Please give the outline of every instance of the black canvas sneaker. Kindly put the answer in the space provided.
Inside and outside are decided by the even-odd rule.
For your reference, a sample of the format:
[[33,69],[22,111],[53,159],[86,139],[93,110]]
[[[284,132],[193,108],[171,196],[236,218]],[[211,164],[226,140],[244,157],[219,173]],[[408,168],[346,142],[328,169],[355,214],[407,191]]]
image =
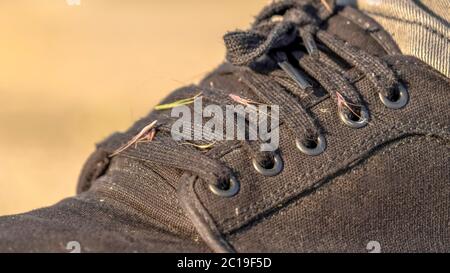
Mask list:
[[[67,252],[67,246],[77,245],[82,252],[366,252],[445,252],[450,250],[450,164],[449,160],[450,80],[418,59],[403,55],[393,40],[375,21],[350,7],[337,7],[333,1],[291,0],[272,3],[258,15],[250,30],[230,32],[224,36],[228,60],[198,84],[176,90],[146,117],[138,121],[126,132],[114,134],[99,144],[85,165],[80,178],[77,196],[66,199],[53,206],[18,215],[0,217],[0,252]],[[213,105],[226,112],[228,106],[266,106],[271,110],[279,107],[279,116],[270,123],[279,125],[270,132],[278,132],[277,146],[272,150],[262,150],[263,137],[223,140],[205,136],[205,125],[211,118],[203,116],[189,124],[188,136],[202,130],[202,137],[193,140],[177,139],[172,132],[180,117],[173,117],[174,109],[193,109],[200,98],[204,106]],[[251,135],[249,117],[245,116],[245,135]]]

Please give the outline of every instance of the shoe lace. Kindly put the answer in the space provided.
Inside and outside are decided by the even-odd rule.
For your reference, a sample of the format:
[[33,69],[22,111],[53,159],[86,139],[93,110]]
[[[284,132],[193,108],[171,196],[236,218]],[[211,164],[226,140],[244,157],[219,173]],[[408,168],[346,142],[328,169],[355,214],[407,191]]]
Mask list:
[[[237,66],[248,66],[257,71],[262,67],[267,70],[271,63],[281,68],[281,72],[271,74],[277,82],[286,87],[285,92],[274,93],[275,87],[256,76],[248,74],[247,82],[256,86],[258,91],[256,95],[265,102],[284,106],[280,117],[296,135],[301,137],[300,142],[305,143],[315,142],[322,133],[317,124],[301,101],[302,94],[311,93],[313,86],[308,79],[308,76],[316,80],[337,102],[338,110],[347,116],[357,116],[361,118],[358,113],[365,110],[360,96],[358,92],[346,76],[346,71],[332,59],[329,55],[333,54],[346,62],[370,80],[378,93],[387,98],[393,98],[397,96],[399,83],[394,73],[381,59],[351,45],[341,40],[332,34],[319,29],[320,24],[333,14],[333,10],[321,1],[309,1],[289,0],[291,1],[276,2],[266,7],[256,18],[255,22],[250,30],[230,32],[224,36],[227,53],[227,60]],[[298,69],[292,64],[291,60],[297,61]],[[297,98],[290,95],[287,91],[291,91]],[[346,107],[340,107],[344,101]]]
[[[330,53],[341,58],[370,80],[377,92],[388,98],[395,97],[399,83],[393,71],[380,59],[339,39],[326,31],[319,29],[320,25],[334,13],[334,5],[324,5],[323,1],[303,0],[289,0],[270,4],[258,15],[250,30],[230,32],[224,36],[227,53],[227,59],[232,65],[250,67],[252,71],[242,70],[242,78],[247,85],[251,86],[259,100],[268,105],[282,105],[283,109],[280,113],[280,121],[298,137],[298,142],[305,144],[316,142],[322,135],[320,127],[302,102],[302,97],[314,88],[309,79],[313,77],[337,102],[345,100],[347,107],[337,109],[347,115],[358,113],[364,108],[360,95],[346,76],[346,71],[330,57]],[[158,134],[157,138],[150,143],[122,151],[120,155],[155,164],[160,164],[190,172],[197,175],[215,188],[226,190],[230,187],[230,178],[234,177],[232,171],[219,160],[220,151],[201,152],[194,147],[180,144],[164,134]],[[261,140],[242,142],[256,162],[264,168],[270,167],[277,155],[277,151],[273,152],[261,152],[259,149]],[[148,122],[148,118],[136,123],[128,133],[130,135],[117,138],[112,137],[104,143],[104,150],[114,150],[125,138],[129,138]],[[202,90],[205,98],[221,104],[225,101],[232,103],[227,96],[218,94],[212,90]],[[158,130],[170,134],[172,118],[166,116],[164,121],[160,123]],[[268,81],[259,73],[253,73],[274,66],[280,67],[270,74],[274,81]],[[193,124],[192,131],[194,132],[200,124]],[[280,84],[286,89],[279,89]],[[292,60],[298,63],[293,66]]]

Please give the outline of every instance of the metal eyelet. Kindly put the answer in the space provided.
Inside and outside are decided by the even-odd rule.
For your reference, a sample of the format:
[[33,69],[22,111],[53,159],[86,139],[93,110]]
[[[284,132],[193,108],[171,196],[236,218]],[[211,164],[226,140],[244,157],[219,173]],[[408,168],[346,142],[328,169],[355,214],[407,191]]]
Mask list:
[[309,147],[304,144],[303,143],[300,139],[297,138],[296,141],[296,145],[299,150],[304,153],[311,156],[316,156],[322,153],[323,153],[326,148],[326,141],[324,136],[323,135],[319,135],[316,140],[315,143],[316,144],[315,147]]
[[399,84],[398,87],[398,92],[399,92],[397,100],[393,101],[386,97],[380,93],[379,92],[379,97],[383,104],[387,107],[391,109],[398,109],[402,108],[407,104],[409,100],[409,96],[408,92],[406,88],[403,84]]
[[339,116],[343,123],[350,127],[355,128],[361,128],[367,125],[368,124],[369,116],[367,109],[363,106],[360,107],[359,115],[359,119],[357,120],[356,121],[351,119],[347,114],[342,111],[339,111]]
[[273,167],[269,169],[267,169],[263,167],[258,163],[256,159],[253,159],[253,165],[256,171],[265,176],[273,176],[277,175],[282,171],[283,167],[283,162],[280,155],[279,154],[275,154],[273,160]]
[[230,176],[229,181],[229,185],[228,189],[221,189],[214,185],[210,184],[209,187],[210,191],[216,195],[222,197],[227,197],[227,198],[235,196],[239,191],[240,189],[240,184],[237,179],[233,176]]

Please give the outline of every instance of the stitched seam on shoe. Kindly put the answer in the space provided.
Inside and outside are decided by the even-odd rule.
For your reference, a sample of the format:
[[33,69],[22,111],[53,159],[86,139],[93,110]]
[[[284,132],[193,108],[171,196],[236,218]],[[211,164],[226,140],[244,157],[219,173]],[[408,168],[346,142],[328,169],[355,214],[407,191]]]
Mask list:
[[[378,29],[375,31],[369,31],[369,33],[379,44],[381,46],[388,52],[386,53],[393,54],[398,53],[400,50],[394,40],[389,36],[387,37],[391,41],[387,41],[386,40],[385,34],[386,35],[390,35],[378,24],[373,24],[362,16],[358,16],[349,11],[345,10],[338,14],[340,15],[347,19],[351,21],[362,29],[365,30],[361,24],[368,24],[369,28],[371,27],[375,27]],[[396,48],[391,47],[394,44]],[[386,41],[384,44],[382,41]]]
[[[414,121],[410,121],[406,123],[398,123],[390,128],[387,128],[391,133],[384,136],[377,140],[372,141],[381,135],[377,134],[377,133],[350,149],[328,160],[329,161],[334,161],[338,159],[342,162],[351,159],[354,154],[358,154],[364,151],[369,147],[375,147],[383,143],[388,139],[396,136],[400,136],[406,133],[412,133],[416,132],[420,129],[424,130],[428,129],[427,133],[444,134],[449,134],[447,127],[440,124],[432,122],[428,124],[424,124],[423,122]],[[321,165],[313,171],[302,175],[292,182],[288,182],[278,189],[271,193],[274,195],[282,193],[283,194],[273,199],[264,196],[261,200],[254,203],[247,207],[240,210],[242,214],[249,212],[251,213],[242,217],[231,216],[219,222],[219,225],[224,225],[225,228],[229,228],[234,226],[234,223],[226,224],[231,221],[239,219],[244,221],[255,216],[254,214],[269,207],[275,203],[276,204],[290,195],[295,194],[298,189],[293,186],[301,179],[307,178],[322,173],[328,169],[330,164],[326,163]],[[302,192],[306,189],[316,187],[321,184],[319,180],[304,189],[300,190],[297,194]],[[441,127],[441,130],[436,130],[429,127],[436,126]],[[323,176],[315,176],[313,180],[321,179]],[[350,156],[342,158],[345,154],[350,154]],[[426,125],[423,129],[418,127],[422,125]],[[285,190],[293,187],[295,189],[286,191]],[[418,126],[407,127],[412,125],[416,125]],[[271,199],[271,202],[267,202],[268,199]]]
[[[417,57],[409,55],[402,55],[402,56],[410,58],[412,58],[412,60],[406,59],[399,59],[395,60],[395,64],[406,65],[413,65],[421,68],[422,69],[427,70],[427,72],[439,77],[442,80],[450,84],[450,78],[447,77],[433,67],[417,58]],[[385,57],[388,58],[392,56],[390,56]]]
[[[434,141],[442,145],[442,140],[436,138],[432,139],[425,135],[420,135],[418,136],[410,136],[389,146],[389,147],[376,154],[382,156],[386,154],[391,152],[399,147],[412,143],[418,140],[423,140],[429,142]],[[256,226],[262,224],[262,223],[271,219],[282,213],[291,210],[295,206],[299,204],[303,201],[301,197],[300,199],[296,200],[286,207],[282,208],[275,212],[267,216],[260,219],[255,225]],[[240,228],[232,231],[226,236],[231,240],[239,236]],[[358,166],[345,172],[347,173],[357,171],[361,169],[366,169],[366,166]],[[374,160],[374,157],[370,157],[362,161],[363,164],[368,164]],[[324,187],[328,183],[324,182]],[[312,196],[315,192],[311,194]]]

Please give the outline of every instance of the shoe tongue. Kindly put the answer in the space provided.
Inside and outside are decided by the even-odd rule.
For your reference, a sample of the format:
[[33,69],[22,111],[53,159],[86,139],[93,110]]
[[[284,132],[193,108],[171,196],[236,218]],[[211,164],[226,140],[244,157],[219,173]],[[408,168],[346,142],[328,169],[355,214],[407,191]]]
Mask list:
[[326,22],[321,28],[354,46],[368,52],[373,55],[380,56],[391,54],[399,54],[401,53],[397,45],[389,34],[377,23],[371,18],[359,11],[349,6],[341,7],[339,11],[328,19]]
[[[339,7],[339,10],[325,21],[320,28],[332,34],[354,46],[369,53],[380,57],[390,54],[400,54],[400,51],[390,35],[372,19],[359,11],[349,6],[344,7]],[[230,94],[237,94],[243,97],[252,97],[252,92],[247,85],[242,82],[239,77],[238,73],[234,73],[240,69],[229,63],[224,63],[201,81],[199,87],[212,88],[221,92],[226,96]],[[307,98],[312,98],[313,103],[308,104],[308,108],[323,100],[323,94],[319,93],[317,94],[312,94]],[[352,68],[348,76],[357,78],[359,74]],[[337,60],[340,64],[343,60]]]

